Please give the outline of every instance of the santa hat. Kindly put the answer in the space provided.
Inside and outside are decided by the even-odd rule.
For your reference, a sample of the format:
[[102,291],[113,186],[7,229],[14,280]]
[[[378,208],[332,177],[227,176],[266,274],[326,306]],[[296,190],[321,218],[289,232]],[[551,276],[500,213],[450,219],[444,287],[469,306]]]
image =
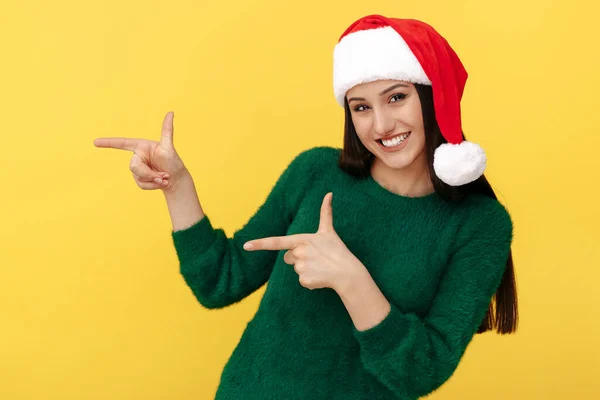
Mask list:
[[459,186],[474,181],[482,175],[486,166],[486,156],[480,145],[462,140],[460,102],[468,75],[459,58],[445,39],[430,26],[418,20],[389,18],[379,15],[368,15],[351,24],[340,38],[334,49],[334,65],[333,78],[334,94],[338,103],[343,107],[346,92],[355,85],[382,79],[400,80],[432,86],[436,119],[442,134],[447,141],[435,150],[433,164],[436,175],[448,185]]

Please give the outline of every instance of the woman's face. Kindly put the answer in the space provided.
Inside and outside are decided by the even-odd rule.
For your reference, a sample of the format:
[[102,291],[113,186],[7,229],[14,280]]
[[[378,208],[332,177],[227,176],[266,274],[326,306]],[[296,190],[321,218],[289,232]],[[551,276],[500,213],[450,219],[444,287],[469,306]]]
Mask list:
[[[426,168],[425,145],[425,136],[420,99],[414,85],[403,81],[391,80],[379,80],[372,82],[366,83],[355,86],[346,93],[353,123],[359,138],[365,147],[372,153],[386,166],[393,169],[402,169],[410,167]],[[421,165],[416,165],[415,161]]]

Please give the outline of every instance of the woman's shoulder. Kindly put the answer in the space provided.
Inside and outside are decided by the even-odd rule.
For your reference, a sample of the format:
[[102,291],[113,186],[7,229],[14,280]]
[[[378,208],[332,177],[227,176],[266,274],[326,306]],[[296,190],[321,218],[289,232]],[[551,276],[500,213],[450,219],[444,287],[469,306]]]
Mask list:
[[468,213],[478,213],[482,212],[489,213],[496,213],[506,215],[508,215],[508,209],[496,198],[491,197],[485,194],[477,193],[470,193],[460,202],[462,203],[461,208],[463,209]]
[[329,169],[333,166],[337,165],[337,162],[341,153],[341,149],[329,146],[316,146],[297,153],[290,165],[301,170],[308,172],[316,173],[325,169]]
[[317,146],[304,150],[297,154],[296,158],[312,164],[329,164],[332,162],[336,162],[340,155],[342,149],[338,148],[329,146]]
[[478,232],[481,234],[493,234],[505,237],[512,236],[513,226],[513,220],[507,207],[497,199],[483,194],[473,193],[466,196],[460,203],[460,222],[463,232],[468,233]]

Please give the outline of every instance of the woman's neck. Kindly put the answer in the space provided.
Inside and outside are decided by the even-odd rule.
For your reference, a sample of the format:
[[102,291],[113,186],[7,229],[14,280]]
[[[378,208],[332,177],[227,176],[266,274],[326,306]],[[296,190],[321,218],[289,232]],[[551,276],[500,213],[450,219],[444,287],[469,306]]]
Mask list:
[[401,169],[395,169],[388,166],[378,158],[375,159],[371,168],[371,174],[374,180],[391,192],[408,197],[419,197],[429,195],[435,191],[431,179],[427,165],[425,155],[423,152],[412,164],[405,168]]

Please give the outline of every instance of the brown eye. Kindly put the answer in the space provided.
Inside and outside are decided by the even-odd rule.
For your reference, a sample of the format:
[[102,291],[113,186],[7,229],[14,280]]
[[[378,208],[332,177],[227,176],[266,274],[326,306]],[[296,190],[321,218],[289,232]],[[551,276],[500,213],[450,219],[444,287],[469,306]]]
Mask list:
[[394,95],[390,98],[392,99],[396,98],[398,99],[397,101],[403,100],[407,95],[402,93],[398,93]]

